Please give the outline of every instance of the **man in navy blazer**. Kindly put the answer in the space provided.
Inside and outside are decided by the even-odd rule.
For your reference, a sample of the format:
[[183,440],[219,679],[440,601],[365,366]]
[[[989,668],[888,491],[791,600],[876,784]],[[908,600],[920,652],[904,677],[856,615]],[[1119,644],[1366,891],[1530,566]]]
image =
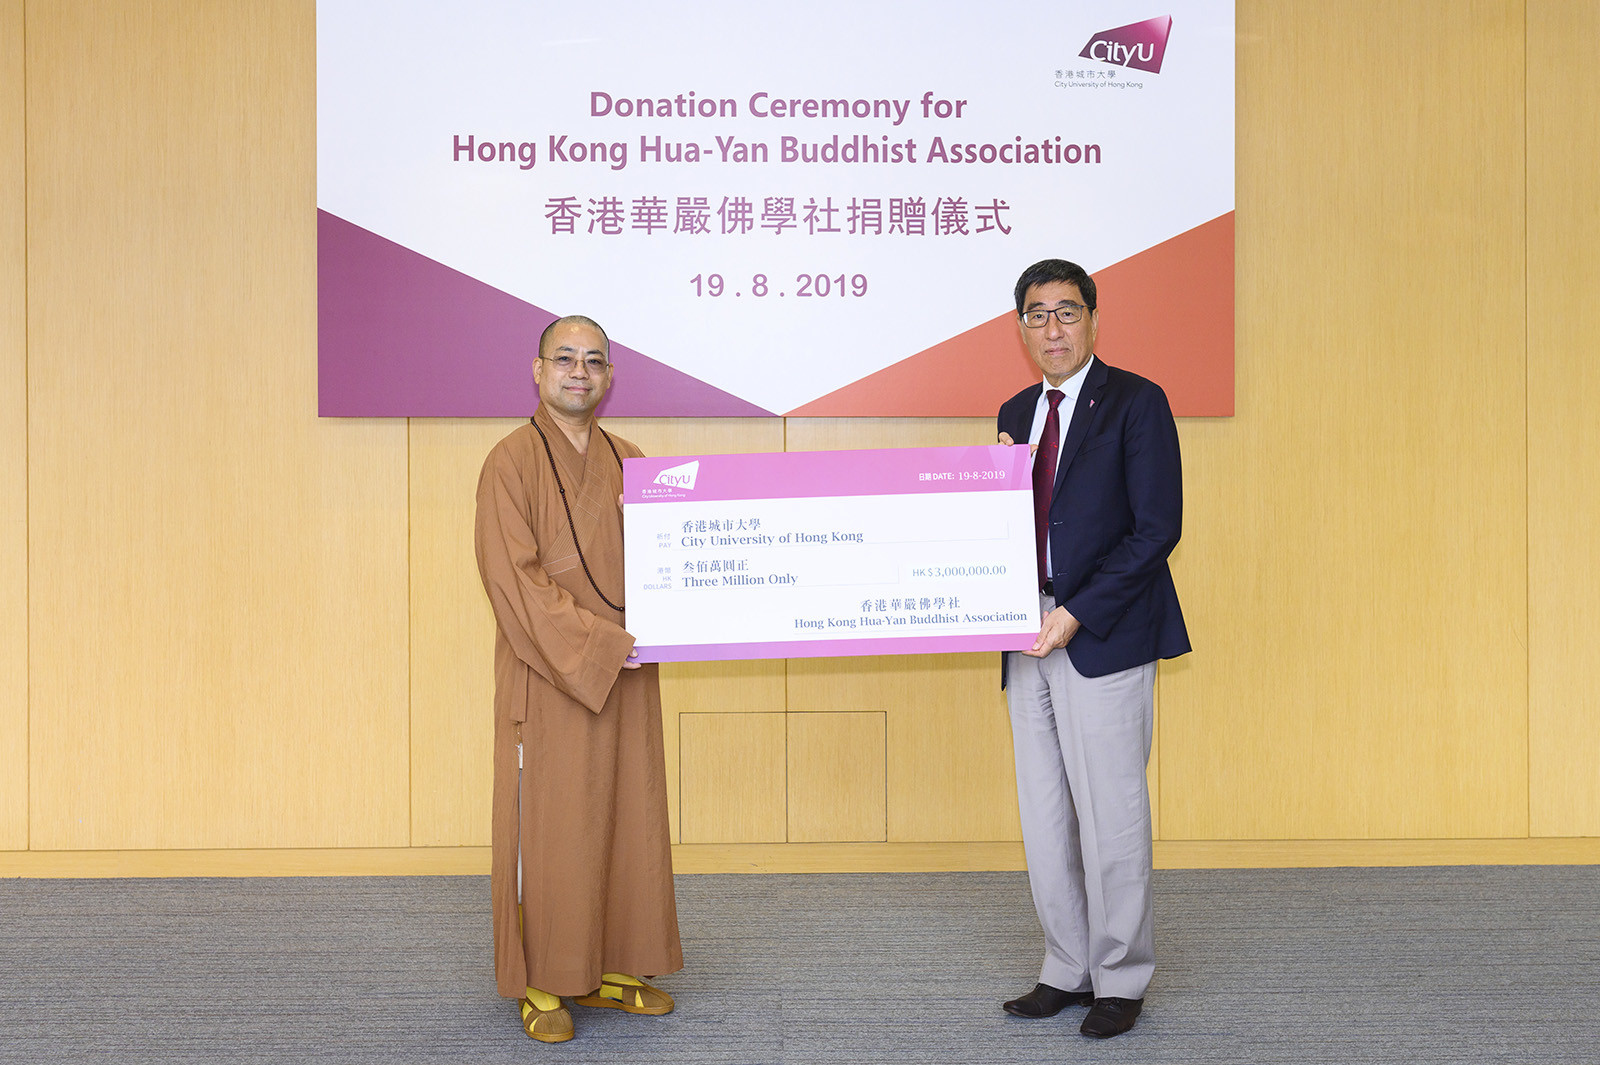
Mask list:
[[1153,730],[1155,662],[1188,652],[1190,646],[1167,560],[1181,533],[1182,489],[1178,434],[1165,393],[1151,381],[1105,364],[1094,355],[1098,318],[1096,283],[1079,265],[1053,258],[1030,266],[1015,285],[1021,339],[1045,378],[1002,404],[997,421],[1001,443],[1034,444],[1034,487],[1042,622],[1033,648],[1007,654],[1003,668],[1013,732],[1023,833],[1032,891],[1046,939],[1046,957],[1034,991],[1003,1004],[1007,1012],[1024,1017],[1049,1017],[1067,1006],[1089,1005],[1082,1034],[1105,1038],[1133,1027],[1153,971],[1151,819],[1146,774]]

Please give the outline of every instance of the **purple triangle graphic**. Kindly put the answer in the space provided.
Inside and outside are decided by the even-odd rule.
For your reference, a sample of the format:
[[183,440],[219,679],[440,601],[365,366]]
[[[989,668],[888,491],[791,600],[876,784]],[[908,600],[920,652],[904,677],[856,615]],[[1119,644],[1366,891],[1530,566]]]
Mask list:
[[[538,334],[560,315],[526,302],[329,213],[318,210],[318,317],[319,415],[326,417],[513,417],[529,415],[535,404],[530,367]],[[601,415],[700,417],[776,415],[614,341],[610,353],[619,370],[618,385],[598,408]]]

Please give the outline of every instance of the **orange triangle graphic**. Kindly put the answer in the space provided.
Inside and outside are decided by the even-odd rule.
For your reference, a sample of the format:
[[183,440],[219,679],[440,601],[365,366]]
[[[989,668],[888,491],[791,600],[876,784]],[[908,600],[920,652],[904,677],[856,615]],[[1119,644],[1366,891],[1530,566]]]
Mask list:
[[[1230,212],[1095,273],[1100,317],[1096,354],[1109,363],[1147,377],[1164,387],[1176,416],[1231,416],[1234,411],[1234,212]],[[786,413],[790,417],[993,417],[1002,402],[1041,378],[1020,340],[1014,312],[1010,311]]]

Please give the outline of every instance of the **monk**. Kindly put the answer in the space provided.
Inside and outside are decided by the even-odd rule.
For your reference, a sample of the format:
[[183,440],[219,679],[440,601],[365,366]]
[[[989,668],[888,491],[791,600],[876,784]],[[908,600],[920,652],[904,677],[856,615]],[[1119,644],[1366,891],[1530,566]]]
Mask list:
[[495,445],[483,466],[477,492],[475,541],[479,570],[496,619],[492,895],[497,983],[501,996],[519,999],[524,1030],[535,1040],[560,1043],[574,1037],[573,1017],[562,1001],[652,1016],[671,1012],[673,999],[643,979],[683,967],[672,874],[657,666],[633,661],[633,643],[623,624],[622,458],[641,456],[640,448],[601,429],[593,413],[614,380],[607,336],[595,321],[575,315],[557,320],[543,332],[532,372],[540,399],[532,420]]

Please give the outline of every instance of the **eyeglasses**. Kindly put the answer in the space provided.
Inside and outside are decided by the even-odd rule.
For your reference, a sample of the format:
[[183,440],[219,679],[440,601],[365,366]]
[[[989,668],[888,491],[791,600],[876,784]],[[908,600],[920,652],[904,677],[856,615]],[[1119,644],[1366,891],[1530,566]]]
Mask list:
[[[541,355],[537,357],[551,363],[558,371],[564,374],[569,373],[576,368],[580,360],[570,355],[562,354],[552,357],[548,357]],[[586,370],[592,374],[599,374],[609,370],[611,364],[606,360],[596,357],[589,357],[581,360]]]
[[1053,314],[1062,325],[1071,325],[1081,320],[1087,308],[1077,303],[1068,303],[1052,310],[1042,309],[1028,310],[1021,316],[1024,324],[1030,328],[1043,328]]

